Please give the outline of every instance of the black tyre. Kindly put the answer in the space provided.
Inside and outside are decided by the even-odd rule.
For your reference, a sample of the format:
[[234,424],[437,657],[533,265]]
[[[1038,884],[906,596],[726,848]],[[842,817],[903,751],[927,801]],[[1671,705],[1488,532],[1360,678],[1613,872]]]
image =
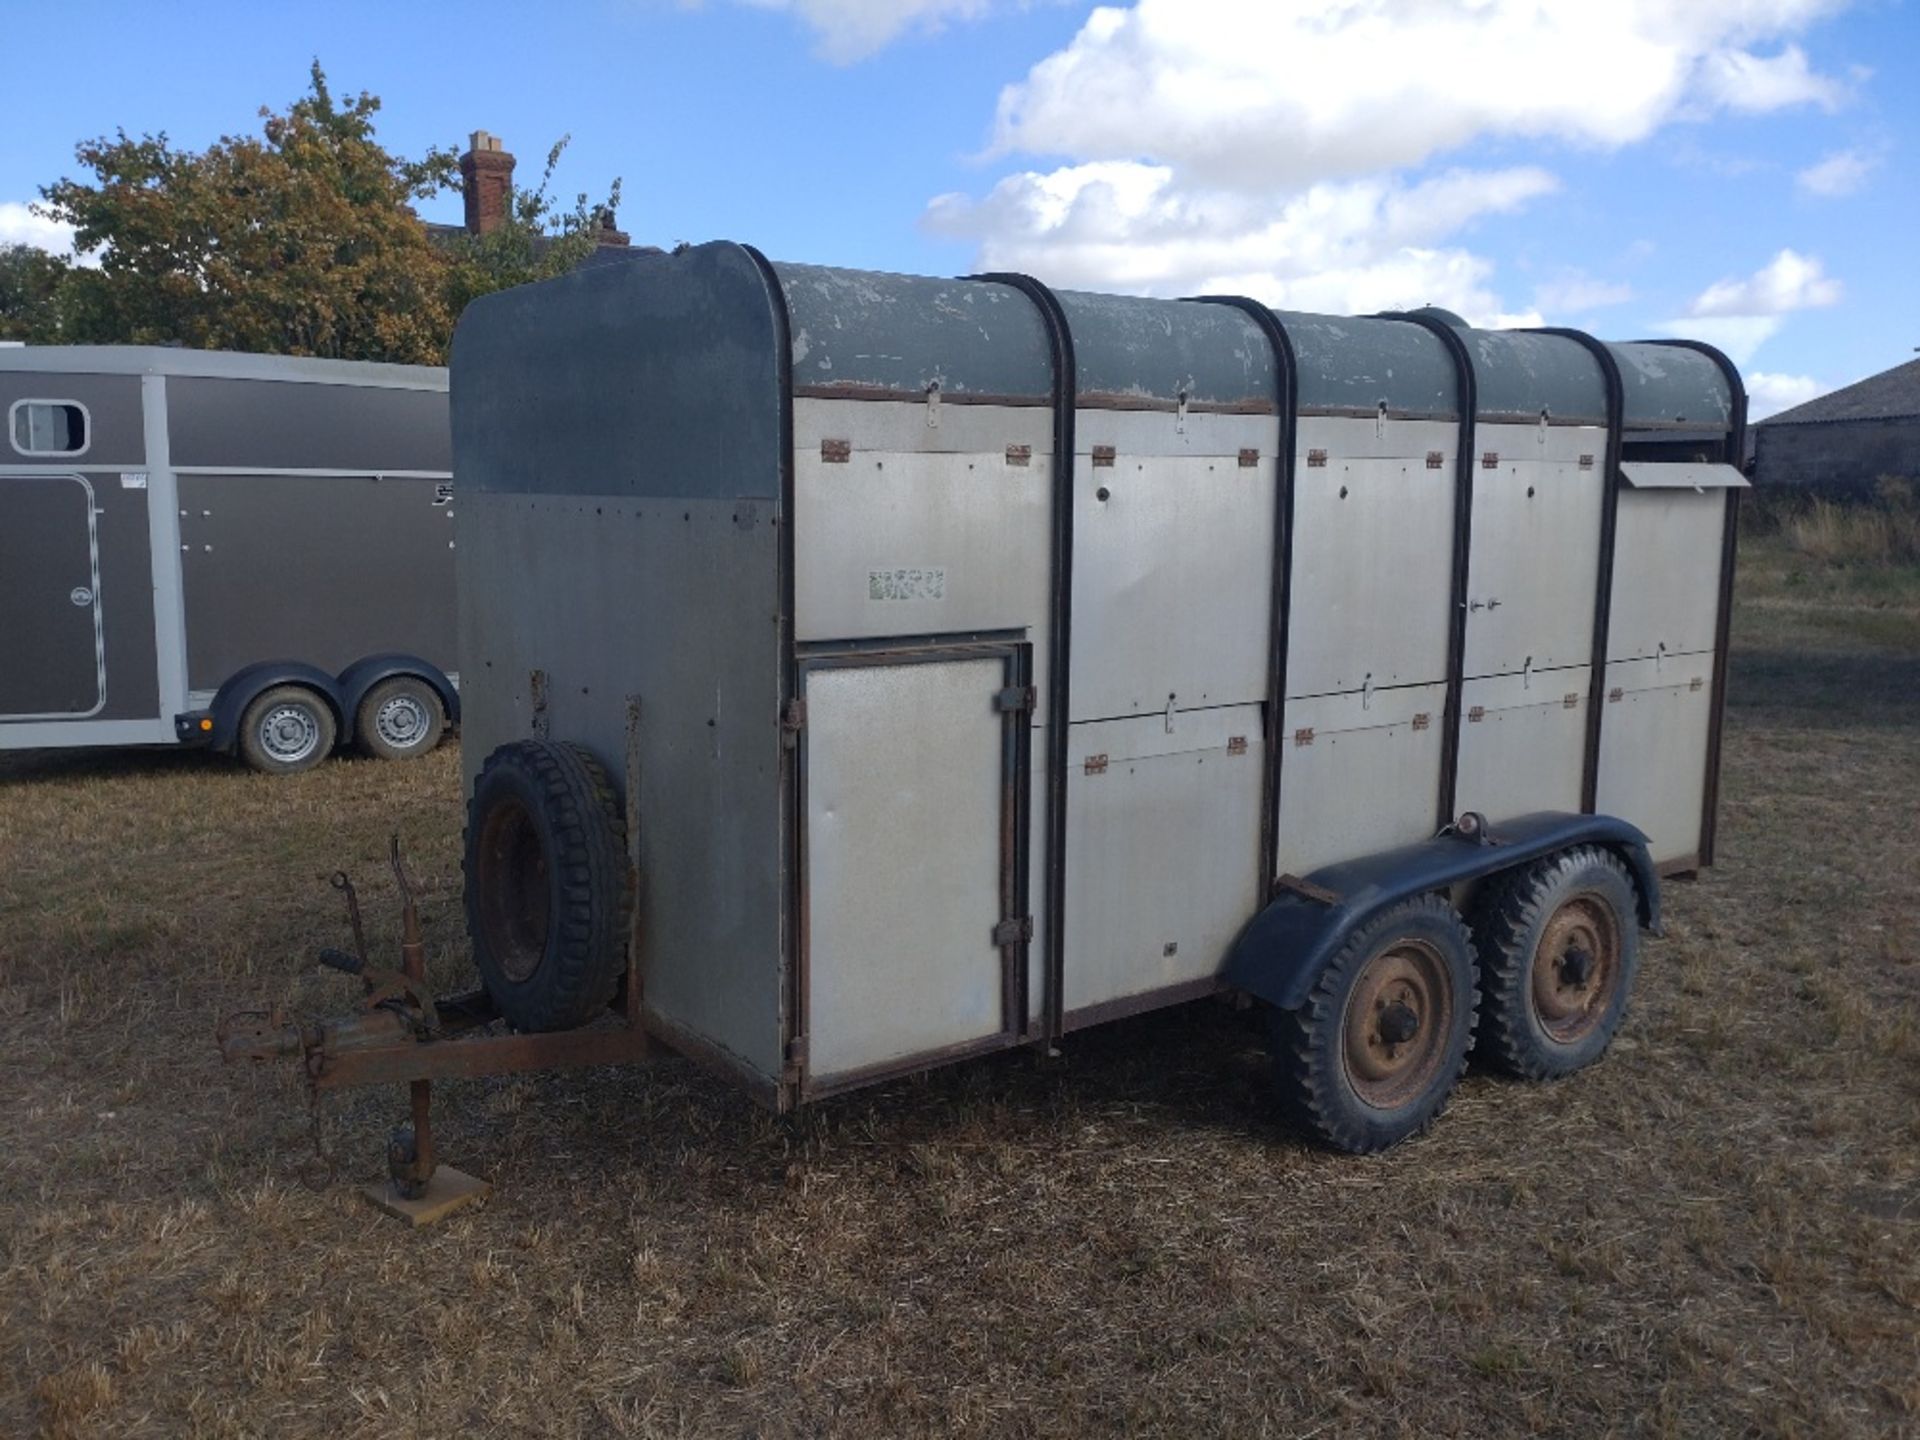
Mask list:
[[272,687],[253,700],[242,716],[238,738],[238,751],[249,766],[262,773],[284,775],[310,770],[333,752],[338,728],[334,713],[326,700],[314,691],[298,684]]
[[606,1009],[624,973],[630,900],[624,824],[606,770],[590,753],[574,745],[532,740],[504,744],[487,759],[469,801],[464,864],[466,918],[476,963],[485,987],[509,1022],[523,1031],[561,1030],[581,1025]]
[[363,699],[356,714],[355,741],[364,752],[373,757],[392,760],[412,758],[432,752],[439,744],[445,729],[445,711],[438,694],[428,682],[418,676],[404,675],[385,679],[371,688]]
[[1622,1020],[1638,961],[1638,903],[1633,883],[1619,857],[1600,847],[1580,846],[1495,877],[1474,906],[1473,924],[1481,963],[1482,1055],[1495,1067],[1528,1080],[1555,1078],[1589,1065],[1603,1054]]
[[1352,1154],[1380,1151],[1426,1128],[1442,1110],[1462,1072],[1473,1039],[1476,971],[1471,935],[1452,907],[1441,897],[1423,896],[1390,908],[1355,932],[1324,970],[1305,1003],[1297,1010],[1275,1012],[1273,1044],[1277,1086],[1282,1107],[1294,1126],[1321,1143]]

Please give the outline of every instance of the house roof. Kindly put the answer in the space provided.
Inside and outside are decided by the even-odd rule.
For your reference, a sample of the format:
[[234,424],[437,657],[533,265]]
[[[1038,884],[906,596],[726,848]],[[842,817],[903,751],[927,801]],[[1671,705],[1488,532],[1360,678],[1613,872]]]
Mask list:
[[1775,415],[1757,423],[1768,426],[1920,416],[1920,359],[1915,359]]

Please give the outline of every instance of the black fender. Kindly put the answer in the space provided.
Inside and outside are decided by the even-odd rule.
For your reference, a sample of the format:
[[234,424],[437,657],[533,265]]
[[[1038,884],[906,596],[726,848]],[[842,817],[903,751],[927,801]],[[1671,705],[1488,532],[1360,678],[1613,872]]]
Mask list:
[[434,689],[442,704],[449,726],[458,725],[460,715],[458,691],[439,667],[417,656],[395,652],[368,656],[354,662],[338,677],[338,687],[345,708],[341,720],[341,741],[351,741],[355,717],[367,692],[384,680],[401,675],[422,678]]
[[1409,898],[1480,879],[1571,846],[1593,843],[1614,851],[1627,866],[1635,883],[1641,925],[1654,934],[1661,933],[1659,880],[1647,850],[1647,837],[1633,825],[1606,815],[1540,812],[1493,824],[1453,827],[1429,840],[1317,870],[1303,881],[1281,881],[1281,893],[1245,927],[1229,954],[1222,977],[1224,983],[1286,1010],[1298,1008],[1348,936],[1385,908]]
[[345,708],[340,687],[334,676],[316,666],[296,661],[261,661],[244,667],[226,680],[216,694],[208,711],[215,723],[207,743],[217,750],[231,751],[236,744],[239,726],[246,709],[261,693],[277,685],[294,684],[316,691],[328,702],[343,741],[351,712]]

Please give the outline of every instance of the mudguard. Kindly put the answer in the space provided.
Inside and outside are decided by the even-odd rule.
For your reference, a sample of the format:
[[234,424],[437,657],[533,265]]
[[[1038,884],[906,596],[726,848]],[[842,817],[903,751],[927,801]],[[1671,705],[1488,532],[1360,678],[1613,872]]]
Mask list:
[[400,675],[414,676],[425,680],[439,696],[449,726],[457,725],[460,717],[458,692],[446,674],[430,662],[410,654],[395,652],[366,657],[356,661],[339,675],[338,686],[344,708],[341,717],[341,743],[350,741],[359,706],[368,691],[384,680]]
[[334,676],[315,666],[297,661],[262,661],[248,665],[227,679],[216,694],[209,710],[215,724],[207,743],[217,750],[230,751],[234,749],[241,719],[248,705],[267,689],[283,684],[296,684],[315,691],[328,701],[344,739],[352,711],[345,708],[340,687]]
[[1281,882],[1285,888],[1242,932],[1227,959],[1223,982],[1287,1010],[1303,1004],[1321,972],[1353,932],[1385,908],[1406,899],[1485,877],[1573,845],[1596,844],[1614,851],[1628,867],[1635,884],[1642,927],[1657,935],[1661,932],[1659,884],[1643,832],[1614,816],[1539,812],[1481,827],[1471,836],[1453,828],[1429,840],[1317,870],[1303,881]]

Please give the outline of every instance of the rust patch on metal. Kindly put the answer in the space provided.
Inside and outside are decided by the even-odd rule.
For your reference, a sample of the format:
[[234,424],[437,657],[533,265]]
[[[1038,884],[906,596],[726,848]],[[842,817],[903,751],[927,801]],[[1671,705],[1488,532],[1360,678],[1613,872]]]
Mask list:
[[1238,452],[1238,464],[1240,468],[1254,468],[1259,464],[1260,452],[1258,448],[1241,448]]
[[1325,468],[1328,463],[1328,452],[1324,449],[1309,449],[1307,456],[1307,463],[1309,468]]
[[1329,906],[1338,906],[1342,900],[1341,895],[1326,887],[1292,874],[1281,874],[1274,882],[1273,888],[1275,892],[1290,892]]
[[1469,709],[1468,716],[1469,723],[1477,723],[1484,720],[1486,711],[1484,706],[1475,705]]
[[1108,770],[1109,758],[1105,753],[1086,757],[1084,764],[1084,773],[1088,775],[1104,774]]
[[1293,737],[1293,743],[1298,747],[1310,746],[1314,740],[1315,733],[1313,727],[1304,727],[1295,730]]
[[1006,447],[1005,455],[1006,465],[1023,468],[1030,466],[1031,456],[1031,446],[1024,444],[1011,444]]
[[1433,450],[1426,453],[1425,467],[1430,470],[1441,470],[1444,465],[1444,455],[1442,451]]
[[1226,752],[1230,755],[1245,755],[1248,750],[1248,743],[1247,736],[1231,736],[1227,743]]
[[1115,465],[1117,457],[1116,447],[1109,445],[1097,445],[1091,448],[1092,463],[1095,468],[1110,468]]
[[850,462],[852,447],[849,439],[822,439],[820,450],[822,463],[843,464]]
[[1430,727],[1431,719],[1430,712],[1418,712],[1412,717],[1411,726],[1414,731],[1424,731]]

